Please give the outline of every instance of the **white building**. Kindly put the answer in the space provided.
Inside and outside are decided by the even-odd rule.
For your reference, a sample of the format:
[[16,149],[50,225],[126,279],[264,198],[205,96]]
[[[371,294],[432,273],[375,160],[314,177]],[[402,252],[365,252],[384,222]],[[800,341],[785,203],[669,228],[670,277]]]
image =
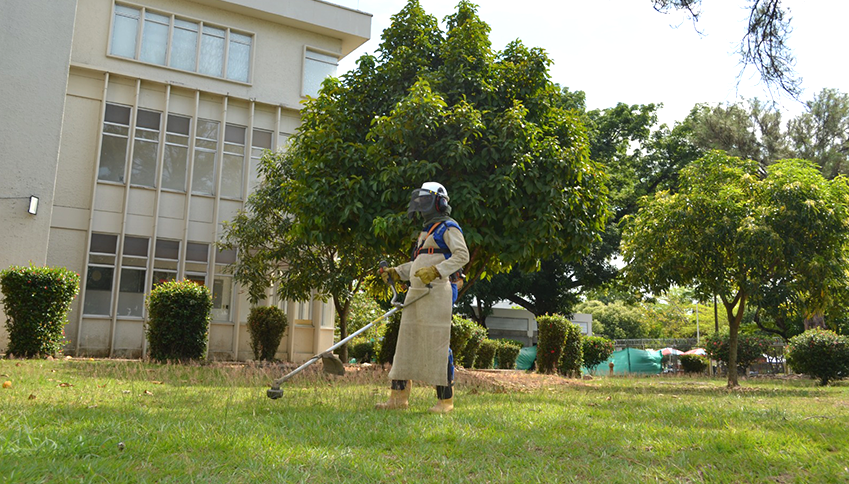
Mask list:
[[[536,345],[538,341],[538,326],[534,315],[529,310],[495,306],[490,315],[486,317],[486,322],[489,338],[496,339],[510,339],[522,342],[526,347]],[[571,316],[570,321],[581,329],[583,335],[592,336],[592,314],[576,313]]]
[[[146,351],[144,299],[155,283],[165,280],[192,279],[211,288],[214,304],[209,342],[210,358],[251,358],[245,324],[249,306],[243,292],[223,269],[237,254],[214,250],[225,220],[233,218],[256,183],[256,165],[263,150],[281,148],[298,126],[301,101],[316,92],[322,79],[335,71],[337,61],[370,38],[371,15],[317,0],[7,0],[0,2],[0,146],[0,268],[29,264],[67,267],[81,274],[81,293],[74,303],[65,332],[71,354],[139,357]],[[333,306],[317,301],[274,301],[286,311],[291,323],[277,357],[299,362],[333,344]],[[0,352],[9,344],[4,327],[0,331]],[[31,197],[38,197],[36,213],[29,213]]]

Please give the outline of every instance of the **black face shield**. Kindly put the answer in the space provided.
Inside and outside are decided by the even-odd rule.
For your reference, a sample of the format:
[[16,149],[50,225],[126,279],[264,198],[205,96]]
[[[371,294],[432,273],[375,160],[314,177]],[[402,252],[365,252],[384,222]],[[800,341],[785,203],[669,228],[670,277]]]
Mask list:
[[408,208],[407,214],[409,218],[414,218],[416,213],[427,214],[435,212],[435,202],[436,196],[434,193],[427,190],[418,188],[412,191],[411,198]]

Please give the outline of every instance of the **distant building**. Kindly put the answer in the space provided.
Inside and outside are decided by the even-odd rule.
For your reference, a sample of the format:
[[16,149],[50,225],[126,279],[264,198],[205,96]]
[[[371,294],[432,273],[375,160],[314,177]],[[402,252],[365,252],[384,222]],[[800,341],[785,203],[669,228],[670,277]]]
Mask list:
[[[245,324],[249,306],[242,290],[223,269],[239,255],[214,249],[224,223],[244,207],[246,198],[257,182],[257,163],[264,150],[281,148],[298,126],[302,99],[315,94],[325,76],[335,74],[336,63],[370,38],[371,15],[318,0],[140,0],[129,2],[105,0],[8,0],[1,3],[0,116],[0,268],[26,264],[63,266],[81,273],[81,294],[74,303],[65,332],[71,354],[138,357],[146,351],[144,299],[159,281],[190,279],[211,288],[214,304],[209,342],[210,358],[251,358]],[[300,302],[271,299],[286,311],[291,324],[277,357],[299,362],[333,344],[334,307],[317,300]],[[4,327],[0,331],[0,352],[9,344]]]
[[[488,330],[489,338],[496,339],[510,339],[522,342],[524,346],[535,346],[538,341],[538,326],[533,313],[524,309],[503,308],[495,307],[491,315],[486,318],[486,325]],[[572,315],[571,322],[579,326],[583,335],[592,335],[592,314],[577,313]]]

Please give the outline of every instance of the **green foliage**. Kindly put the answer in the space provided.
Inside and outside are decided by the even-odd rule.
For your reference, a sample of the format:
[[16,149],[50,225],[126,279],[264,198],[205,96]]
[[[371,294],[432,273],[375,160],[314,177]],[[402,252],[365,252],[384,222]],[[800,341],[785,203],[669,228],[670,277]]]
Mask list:
[[611,356],[615,348],[613,340],[598,336],[582,336],[582,345],[583,365],[588,368],[592,369],[604,362]]
[[496,352],[496,358],[498,362],[498,369],[514,369],[516,364],[516,360],[523,345],[521,343],[511,340],[500,340]]
[[537,362],[537,371],[541,373],[555,373],[562,354],[565,341],[567,336],[568,326],[572,324],[568,319],[560,315],[544,315],[536,318],[538,327]]
[[[753,363],[767,353],[772,343],[772,339],[763,335],[755,334],[741,334],[738,335],[737,350],[737,366],[743,369],[747,368]],[[726,332],[715,332],[708,335],[704,340],[705,349],[708,355],[713,359],[729,365],[730,343],[730,335]]]
[[380,344],[375,340],[370,338],[358,336],[349,343],[350,348],[349,357],[355,359],[359,362],[369,362],[376,361],[380,351]]
[[212,305],[211,293],[208,288],[188,280],[165,282],[155,287],[148,296],[147,303],[148,312],[147,333],[151,358],[161,361],[172,360],[199,360],[205,357],[207,347],[210,316]]
[[288,321],[284,312],[279,308],[275,306],[260,306],[251,308],[248,316],[247,327],[251,338],[250,345],[256,360],[261,360],[272,361],[276,353],[283,335],[288,325]]
[[706,371],[709,364],[707,358],[701,355],[689,354],[687,355],[679,355],[679,360],[685,373],[702,373]]
[[673,286],[691,286],[699,300],[710,300],[716,293],[725,307],[730,333],[728,385],[737,386],[736,339],[746,306],[765,300],[769,290],[779,284],[786,286],[786,294],[793,296],[787,302],[805,314],[820,314],[834,295],[833,288],[848,286],[849,261],[843,251],[849,241],[849,191],[844,179],[825,180],[813,164],[800,160],[783,160],[769,166],[764,177],[757,162],[737,159],[718,152],[712,152],[681,171],[678,193],[662,192],[645,201],[639,211],[627,221],[623,241],[626,278],[635,287],[658,295]]
[[565,335],[563,348],[561,356],[558,362],[558,371],[563,375],[569,377],[577,378],[581,376],[581,368],[583,365],[583,351],[582,334],[579,327],[567,320],[565,328]]
[[486,338],[480,344],[477,350],[474,362],[474,368],[479,369],[488,369],[493,367],[493,363],[496,352],[500,344],[497,340],[493,340]]
[[377,361],[381,364],[393,363],[397,342],[398,333],[400,328],[400,313],[395,313],[385,325],[386,325],[385,329],[378,353]]
[[788,343],[787,361],[793,370],[819,380],[820,384],[824,386],[830,382],[849,376],[849,337],[840,335],[832,331],[819,328],[814,328],[794,337]]
[[450,346],[455,358],[459,358],[470,339],[474,330],[479,327],[475,322],[457,315],[452,315],[452,321],[450,342]]
[[460,362],[464,368],[473,368],[477,357],[478,351],[482,343],[486,338],[488,334],[487,329],[477,326],[472,329],[470,336],[465,346],[460,353],[458,358],[455,353],[455,359]]
[[629,304],[623,301],[615,301],[608,303],[595,300],[588,300],[575,306],[574,311],[580,313],[590,313],[593,317],[593,333],[609,339],[633,339],[659,337],[659,330],[654,330],[641,307]]
[[849,174],[849,153],[846,148],[849,143],[849,94],[842,93],[835,89],[824,88],[811,100],[806,102],[807,111],[788,123],[788,136],[797,152],[798,157],[812,161],[819,165],[823,175],[828,178]]
[[0,272],[0,285],[4,298],[3,302],[9,339],[8,353],[20,357],[53,356],[61,352],[64,342],[64,327],[67,322],[67,314],[73,301],[79,290],[79,275],[65,268],[36,267],[13,266]]

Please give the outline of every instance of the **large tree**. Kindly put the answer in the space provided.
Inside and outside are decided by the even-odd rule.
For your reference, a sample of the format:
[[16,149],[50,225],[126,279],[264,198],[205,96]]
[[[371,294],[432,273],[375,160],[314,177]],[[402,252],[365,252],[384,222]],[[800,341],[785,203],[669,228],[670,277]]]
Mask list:
[[827,182],[812,163],[799,160],[782,160],[768,167],[765,177],[759,177],[759,163],[728,156],[720,152],[712,152],[681,171],[678,193],[661,192],[646,200],[637,213],[628,219],[623,241],[627,278],[634,286],[658,294],[674,285],[693,287],[698,298],[706,300],[717,293],[725,308],[730,330],[730,362],[728,372],[728,387],[738,387],[736,364],[736,342],[741,321],[748,305],[757,303],[769,281],[782,280],[791,282],[808,315],[820,311],[835,288],[846,284],[847,262],[845,251],[849,233],[847,226],[849,191],[843,178]]
[[806,102],[807,111],[790,121],[788,128],[789,137],[798,157],[813,161],[820,165],[823,175],[829,178],[849,174],[849,94],[843,93],[835,89],[824,89],[811,100]]
[[[549,59],[541,49],[529,49],[516,40],[497,53],[491,49],[488,26],[477,16],[474,4],[461,0],[455,14],[446,17],[446,31],[413,0],[392,18],[392,25],[384,32],[377,56],[362,56],[356,68],[339,79],[326,80],[318,98],[307,103],[302,110],[302,124],[285,153],[278,153],[264,160],[262,189],[250,199],[249,210],[228,231],[229,240],[244,250],[235,277],[250,284],[257,280],[260,288],[275,281],[285,294],[292,287],[335,299],[342,337],[346,336],[347,311],[358,284],[374,271],[381,254],[387,254],[392,264],[408,260],[411,237],[420,227],[405,214],[411,190],[426,181],[439,181],[448,187],[454,216],[463,229],[471,254],[467,288],[487,273],[497,273],[518,265],[529,270],[556,253],[568,261],[581,257],[599,237],[607,218],[605,175],[590,158],[586,132],[578,116],[560,105],[560,91],[548,78]],[[262,230],[246,239],[239,236],[243,228]],[[259,240],[267,247],[257,251],[251,242]],[[251,277],[240,279],[243,267]]]

